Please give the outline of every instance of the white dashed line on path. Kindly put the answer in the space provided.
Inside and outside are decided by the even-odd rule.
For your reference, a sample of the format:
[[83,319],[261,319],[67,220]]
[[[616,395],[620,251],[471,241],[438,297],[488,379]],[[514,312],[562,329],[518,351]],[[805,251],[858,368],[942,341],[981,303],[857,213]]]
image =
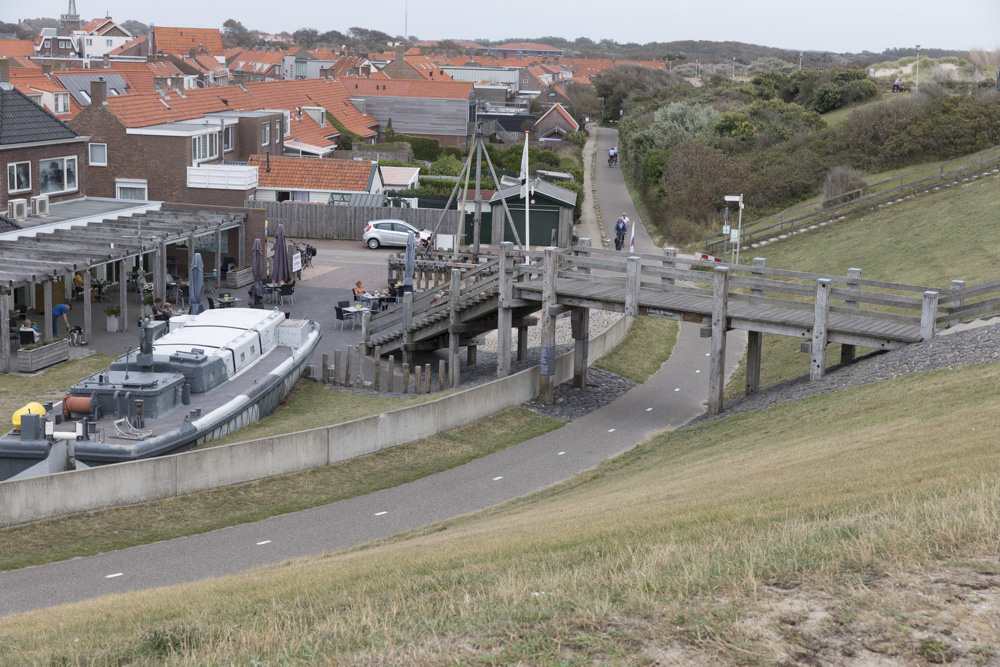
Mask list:
[[378,512],[373,516],[382,516],[388,514],[388,512],[386,511],[380,511],[382,512]]
[[653,410],[653,408],[647,408],[646,411],[649,412]]
[[123,576],[123,573],[119,572],[114,574],[106,575],[106,578],[109,579]]
[[565,454],[565,451],[561,451],[556,455],[561,456]]
[[271,540],[265,540],[256,543],[257,546],[265,545],[271,543]]
[[611,429],[609,429],[608,432],[611,433],[615,431],[617,429],[613,428]]
[[680,388],[675,388],[675,392],[679,392],[680,390]]
[[498,481],[503,479],[503,476],[497,476],[492,479],[492,481]]
[[694,372],[699,373],[700,373],[700,370],[697,370]]

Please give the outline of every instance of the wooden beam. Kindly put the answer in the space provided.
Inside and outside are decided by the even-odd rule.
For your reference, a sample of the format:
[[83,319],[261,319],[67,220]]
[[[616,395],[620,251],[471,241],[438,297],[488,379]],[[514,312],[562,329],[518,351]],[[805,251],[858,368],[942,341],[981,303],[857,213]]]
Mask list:
[[[513,292],[513,244],[509,242],[501,242],[499,250],[498,260],[499,278],[499,293],[497,321],[497,377],[505,377],[509,375],[511,366],[512,324],[513,309],[509,305]],[[478,237],[478,224],[475,231]]]
[[829,304],[832,280],[820,278],[817,282],[814,315],[814,321],[812,331],[812,354],[810,370],[810,380],[819,380],[824,376],[826,363],[827,331],[829,312]]
[[573,381],[575,389],[585,389],[587,385],[587,373],[589,362],[589,340],[590,336],[589,317],[589,309],[583,308],[574,308],[571,314],[571,327],[574,340],[574,370]]
[[939,293],[935,291],[925,291],[923,295],[923,304],[921,313],[920,336],[921,341],[928,341],[932,339],[934,335],[935,325],[937,314],[937,309],[939,297]]
[[[860,283],[862,270],[858,268],[848,268],[846,288],[848,290],[860,292]],[[856,353],[856,346],[844,343],[841,347],[841,363],[849,363],[854,360]],[[854,300],[845,300],[845,310],[857,311],[860,308],[858,302]]]
[[641,258],[636,256],[630,256],[627,261],[626,278],[625,303],[625,315],[638,316],[639,312],[639,298],[640,282]]
[[714,268],[712,320],[712,334],[710,356],[709,391],[708,402],[708,415],[713,416],[722,413],[725,372],[726,332],[728,297],[729,268],[724,266]]
[[556,315],[549,309],[557,304],[556,299],[556,279],[558,268],[558,247],[548,246],[544,251],[542,283],[542,305],[539,392],[539,401],[544,404],[551,404],[554,400],[555,346],[555,333]]

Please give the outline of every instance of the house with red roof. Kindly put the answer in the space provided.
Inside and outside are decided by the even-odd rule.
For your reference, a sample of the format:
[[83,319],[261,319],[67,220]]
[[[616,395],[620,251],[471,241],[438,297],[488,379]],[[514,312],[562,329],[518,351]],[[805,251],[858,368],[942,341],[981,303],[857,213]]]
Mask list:
[[92,59],[101,57],[123,46],[133,40],[133,35],[111,19],[111,17],[106,17],[93,20],[82,26],[79,32],[74,32],[74,36],[79,40],[81,54],[83,58]]
[[338,80],[352,99],[361,102],[366,113],[377,121],[379,138],[384,138],[387,125],[391,121],[395,133],[423,136],[438,139],[442,146],[468,147],[473,135],[474,124],[476,120],[476,100],[472,82],[345,77]]
[[271,157],[256,155],[250,157],[248,164],[258,169],[258,184],[255,198],[259,201],[285,201],[330,204],[347,203],[353,195],[364,194],[378,195],[384,193],[384,186],[378,162],[359,160],[327,159],[320,160],[304,157]]
[[415,56],[399,54],[393,61],[389,63],[379,71],[390,79],[402,79],[439,81],[452,79],[453,78],[426,56],[419,55]]
[[555,103],[535,123],[532,129],[538,139],[545,141],[557,141],[562,139],[567,133],[579,130],[579,125],[560,103]]

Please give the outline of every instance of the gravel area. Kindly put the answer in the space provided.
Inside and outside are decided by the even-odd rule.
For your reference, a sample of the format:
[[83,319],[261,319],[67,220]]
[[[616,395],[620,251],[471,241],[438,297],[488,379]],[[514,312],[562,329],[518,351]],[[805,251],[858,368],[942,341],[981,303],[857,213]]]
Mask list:
[[808,397],[842,390],[917,373],[940,370],[948,370],[1000,361],[1000,326],[989,326],[937,337],[928,342],[915,344],[883,353],[873,353],[851,364],[832,367],[820,380],[811,381],[805,376],[770,387],[752,396],[739,398],[725,403],[723,414],[712,418],[703,416],[691,421],[689,425],[734,414],[773,407]]
[[557,386],[554,390],[554,402],[550,405],[541,404],[536,397],[522,406],[542,415],[571,420],[587,414],[611,402],[633,387],[630,381],[617,375],[599,369],[591,368],[587,377],[588,385],[586,389],[580,390],[573,387],[572,381]]
[[[622,317],[621,313],[594,309],[590,309],[590,334],[592,338],[603,333]],[[568,313],[556,319],[556,345],[560,346],[573,343],[571,327],[571,319]],[[481,337],[482,342],[478,349],[480,353],[486,352],[495,353],[497,349],[497,331],[491,331]],[[540,346],[541,336],[541,326],[537,326],[528,328],[528,348],[536,348]],[[512,329],[512,344],[516,345],[517,331]]]

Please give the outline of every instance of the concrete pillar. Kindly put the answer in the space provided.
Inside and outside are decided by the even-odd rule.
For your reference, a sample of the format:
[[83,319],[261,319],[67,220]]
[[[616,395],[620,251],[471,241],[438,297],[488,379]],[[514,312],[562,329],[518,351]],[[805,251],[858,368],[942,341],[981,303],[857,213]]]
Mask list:
[[10,353],[11,347],[10,324],[10,295],[6,290],[0,293],[0,372],[5,373],[10,373]]
[[166,285],[165,276],[166,278],[166,246],[165,242],[160,242],[154,252],[154,296],[165,299]]
[[[858,268],[850,268],[847,275],[846,286],[846,290],[860,291],[860,282],[862,270]],[[856,353],[856,349],[854,345],[842,344],[841,349],[841,363],[848,363],[854,360]],[[854,300],[845,299],[845,308],[851,310],[858,310],[859,306],[858,302]]]
[[92,283],[92,277],[89,270],[83,270],[83,327],[86,333],[85,334],[86,339],[93,340],[92,315],[92,299],[91,295]]
[[42,332],[41,339],[46,339],[52,337],[53,327],[53,321],[52,310],[53,306],[52,289],[52,281],[46,280],[43,284],[43,323],[44,331]]
[[724,396],[726,337],[728,314],[728,296],[729,268],[724,266],[714,268],[713,301],[712,316],[708,408],[708,414],[712,416],[720,414],[723,408]]
[[558,248],[550,246],[544,249],[543,271],[542,280],[542,314],[541,331],[539,400],[544,404],[549,404],[553,402],[554,387],[553,383],[555,367],[555,322],[556,318],[553,311],[557,304],[556,281],[558,266]]
[[828,335],[827,329],[830,303],[831,279],[818,279],[815,303],[811,351],[812,357],[810,371],[810,380],[816,380],[821,379],[825,373],[826,359],[826,351]]

